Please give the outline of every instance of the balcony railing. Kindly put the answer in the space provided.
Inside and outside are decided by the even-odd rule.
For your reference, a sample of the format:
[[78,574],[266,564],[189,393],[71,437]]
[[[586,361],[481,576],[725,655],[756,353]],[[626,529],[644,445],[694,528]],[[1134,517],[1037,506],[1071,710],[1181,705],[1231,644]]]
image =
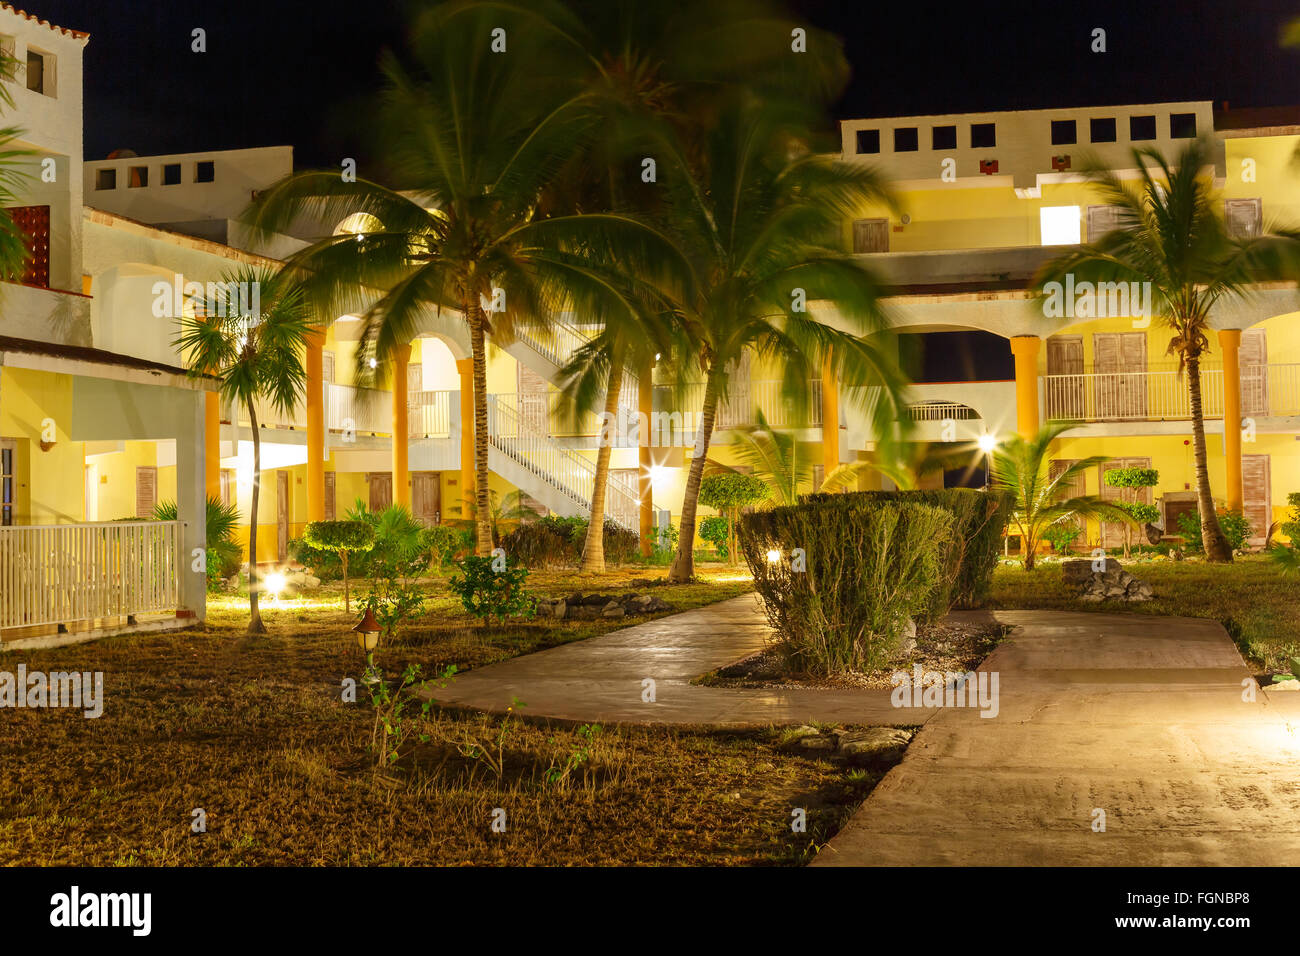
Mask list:
[[139,614],[174,612],[179,604],[178,550],[181,537],[180,521],[143,521],[39,526],[0,527],[0,629],[58,624]]
[[979,413],[974,409],[964,404],[941,402],[924,402],[906,405],[906,413],[909,419],[914,422],[941,422],[947,420],[975,420],[979,418]]
[[428,438],[449,438],[451,434],[451,404],[453,395],[459,397],[459,392],[444,390],[411,392],[409,396],[408,417],[410,437],[415,439]]
[[[1044,398],[1047,417],[1052,420],[1090,422],[1123,421],[1178,421],[1192,418],[1186,376],[1172,369],[1160,371],[1050,375],[1044,377]],[[1243,416],[1263,417],[1300,414],[1300,364],[1272,364],[1241,367],[1241,399]],[[1202,412],[1205,418],[1222,418],[1224,414],[1224,379],[1222,369],[1210,368],[1201,370]]]
[[[747,382],[733,381],[730,385],[728,398],[719,405],[714,424],[716,431],[756,424],[757,412],[761,410],[769,425],[781,428],[822,427],[821,380],[810,380],[807,408],[799,409],[782,395],[782,382],[778,380],[756,380]],[[691,383],[685,387],[680,399],[674,399],[668,386],[660,386],[662,399],[656,407],[670,410],[675,409],[691,416],[690,421],[693,428],[703,407],[705,383]]]

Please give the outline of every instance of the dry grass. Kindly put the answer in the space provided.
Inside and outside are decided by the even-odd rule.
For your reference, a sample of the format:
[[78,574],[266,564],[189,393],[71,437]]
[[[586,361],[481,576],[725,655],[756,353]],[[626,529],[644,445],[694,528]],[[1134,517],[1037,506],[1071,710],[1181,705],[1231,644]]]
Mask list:
[[[104,671],[106,707],[99,720],[60,710],[5,710],[0,765],[8,796],[0,810],[0,864],[167,865],[576,864],[749,864],[801,862],[832,834],[884,771],[862,772],[781,750],[779,732],[711,732],[705,729],[569,728],[522,720],[435,712],[418,728],[429,740],[404,748],[398,765],[378,774],[366,749],[374,725],[370,704],[342,702],[342,680],[360,673],[360,662],[345,634],[354,619],[319,598],[268,608],[269,637],[251,640],[242,635],[243,618],[233,598],[216,607],[208,630],[124,638],[0,657],[0,669]],[[592,635],[615,625],[605,621],[519,625],[506,633],[478,632],[440,596],[404,645],[384,652],[389,671],[411,661],[431,671],[448,663],[469,666]],[[680,610],[746,590],[746,582],[714,580],[658,592]],[[576,576],[538,574],[531,581],[539,591],[556,595],[575,589]],[[791,809],[807,810],[808,833],[791,832]],[[206,811],[207,832],[190,832],[195,808]],[[505,833],[492,832],[496,810],[505,810]],[[646,571],[607,575],[610,587]],[[493,757],[476,757],[470,743]]]

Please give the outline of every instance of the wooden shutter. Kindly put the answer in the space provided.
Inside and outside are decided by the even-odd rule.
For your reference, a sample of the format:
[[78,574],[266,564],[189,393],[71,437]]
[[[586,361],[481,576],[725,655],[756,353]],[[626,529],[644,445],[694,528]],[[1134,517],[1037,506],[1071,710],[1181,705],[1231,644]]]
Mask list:
[[[1086,494],[1086,480],[1084,474],[1076,474],[1072,479],[1063,485],[1058,498],[1064,500]],[[1049,478],[1053,480],[1069,467],[1074,464],[1076,460],[1051,460],[1049,464]],[[1081,528],[1086,534],[1086,522],[1076,515],[1067,522]],[[1079,539],[1075,540],[1079,543],[1084,543]]]
[[417,363],[408,365],[407,376],[408,393],[407,397],[408,415],[408,436],[413,439],[419,439],[425,437],[421,396],[423,388],[422,379],[422,365]]
[[856,220],[853,224],[853,250],[854,254],[882,253],[889,251],[889,230],[887,218]]
[[1270,455],[1242,455],[1243,504],[1243,512],[1251,525],[1251,534],[1248,542],[1254,545],[1262,545],[1267,537],[1272,518],[1271,495]]
[[1120,380],[1121,407],[1124,415],[1129,418],[1145,418],[1147,414],[1147,341],[1145,332],[1120,333],[1120,360],[1123,376]]
[[34,206],[12,207],[7,210],[22,236],[27,252],[27,259],[17,280],[24,284],[48,288],[50,284],[50,206]]
[[518,409],[522,423],[534,431],[544,435],[550,435],[548,383],[543,377],[520,362],[517,366]]
[[231,471],[228,469],[222,469],[219,473],[219,491],[222,504],[226,506],[230,506],[232,502],[231,489]]
[[332,471],[326,471],[324,477],[325,481],[324,496],[324,510],[325,520],[331,521],[336,520],[336,474]]
[[287,550],[289,530],[290,504],[289,500],[290,488],[290,472],[281,470],[277,472],[277,560],[286,561],[288,554]]
[[1080,420],[1086,418],[1086,395],[1084,374],[1084,355],[1082,335],[1052,335],[1047,340],[1047,376],[1074,376],[1071,378],[1054,380],[1050,378],[1044,385],[1048,419]]
[[1233,199],[1225,200],[1225,221],[1229,234],[1236,238],[1252,238],[1260,235],[1262,223],[1262,199],[1254,199]]
[[1118,227],[1120,211],[1119,207],[1104,205],[1087,206],[1086,212],[1087,222],[1087,239],[1088,243],[1094,243],[1108,232]]
[[152,466],[137,466],[136,471],[136,518],[151,518],[157,502],[157,468]]
[[1265,415],[1269,414],[1266,334],[1264,329],[1249,329],[1242,332],[1239,354],[1242,408],[1243,415]]
[[1119,413],[1119,390],[1120,354],[1119,334],[1115,333],[1093,333],[1093,366],[1096,376],[1094,380],[1095,414],[1097,419],[1104,420],[1117,417]]

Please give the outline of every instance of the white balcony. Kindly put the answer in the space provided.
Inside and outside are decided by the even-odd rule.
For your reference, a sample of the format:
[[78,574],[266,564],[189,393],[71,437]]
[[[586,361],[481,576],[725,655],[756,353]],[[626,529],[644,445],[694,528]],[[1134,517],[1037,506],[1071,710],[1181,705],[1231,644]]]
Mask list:
[[[1074,422],[1183,421],[1192,418],[1186,375],[1174,369],[1139,372],[1103,373],[1094,372],[1044,376],[1043,394],[1046,417],[1051,420]],[[1241,367],[1241,394],[1242,416],[1264,418],[1300,414],[1300,364],[1271,364]],[[1224,413],[1224,378],[1222,369],[1210,368],[1201,370],[1202,414],[1207,419],[1223,418]]]

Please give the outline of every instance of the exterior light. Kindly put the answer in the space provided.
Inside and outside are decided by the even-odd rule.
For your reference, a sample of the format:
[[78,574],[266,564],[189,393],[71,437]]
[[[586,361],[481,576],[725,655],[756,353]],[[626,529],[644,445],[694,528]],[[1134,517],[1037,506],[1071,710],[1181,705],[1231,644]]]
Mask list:
[[368,364],[371,369],[377,368],[377,360],[373,357],[369,359]]
[[272,594],[273,600],[278,601],[281,593],[287,585],[287,580],[284,574],[276,572],[266,576],[264,580],[264,586],[266,590]]
[[978,446],[980,450],[986,453],[993,451],[997,444],[996,436],[990,434],[981,434],[978,439]]
[[766,556],[769,563],[775,564],[780,562],[781,558],[781,552],[776,549],[772,549],[767,552]]
[[357,642],[360,648],[369,656],[379,644],[379,636],[382,628],[375,617],[372,608],[368,606],[361,620],[352,630],[357,636]]
[[661,358],[661,353],[656,352],[654,357],[655,361],[659,361]]

